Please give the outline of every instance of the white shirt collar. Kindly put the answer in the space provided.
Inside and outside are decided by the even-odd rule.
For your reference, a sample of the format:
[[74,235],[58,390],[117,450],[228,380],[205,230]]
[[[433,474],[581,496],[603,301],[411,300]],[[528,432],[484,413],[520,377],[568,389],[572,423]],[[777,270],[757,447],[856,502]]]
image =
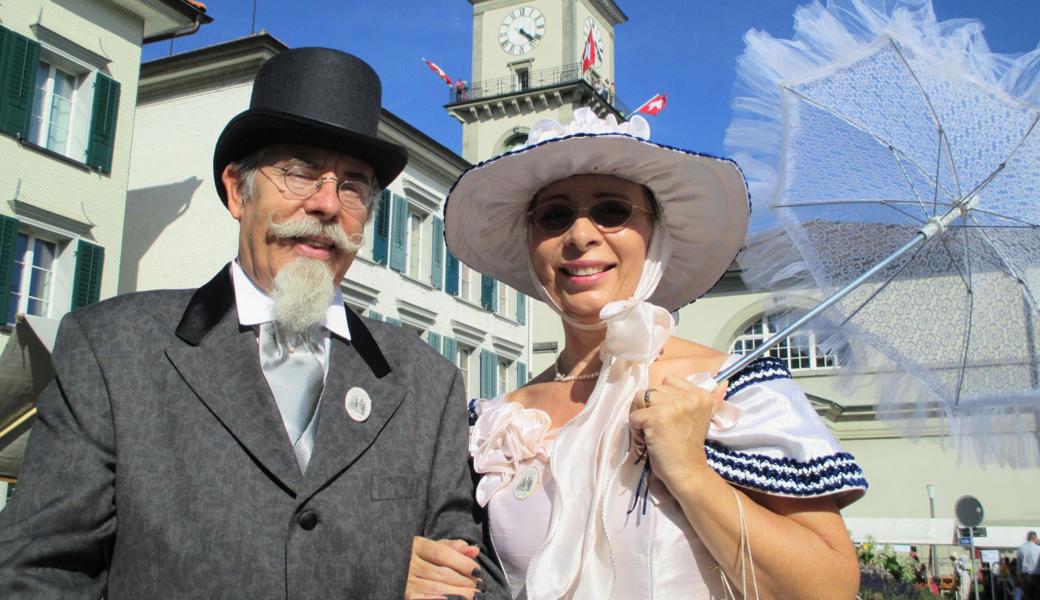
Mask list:
[[[234,286],[237,311],[240,325],[249,327],[273,321],[273,307],[274,303],[270,296],[257,286],[242,269],[236,260],[231,262],[231,272]],[[338,287],[326,310],[325,316],[321,324],[332,333],[346,340],[351,340],[343,299]]]

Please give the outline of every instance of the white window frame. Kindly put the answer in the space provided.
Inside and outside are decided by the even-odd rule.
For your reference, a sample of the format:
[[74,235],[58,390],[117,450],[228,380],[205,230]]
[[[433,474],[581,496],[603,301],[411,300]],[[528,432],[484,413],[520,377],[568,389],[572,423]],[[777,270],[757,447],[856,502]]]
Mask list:
[[472,289],[472,283],[474,271],[466,265],[460,261],[459,264],[459,295],[462,300],[469,302],[473,302]]
[[498,356],[496,367],[496,384],[498,387],[498,394],[504,394],[512,389],[509,385],[509,373],[512,362]]
[[480,394],[474,394],[474,389],[479,390],[479,387],[475,388],[472,379],[472,362],[475,351],[474,347],[458,343],[454,361],[457,367],[461,372],[465,386],[466,395],[467,399],[474,398]]
[[512,288],[499,280],[497,283],[497,314],[504,317],[509,318],[510,316],[509,306],[510,304],[509,300],[511,296],[510,292]]
[[[784,361],[791,372],[805,372],[836,369],[840,366],[835,356],[824,353],[818,346],[814,331],[794,333],[766,352],[766,356],[776,357]],[[736,336],[730,347],[730,353],[743,354],[753,349],[780,331],[781,327],[773,316],[764,314],[745,326],[744,330]]]
[[[93,87],[98,71],[96,67],[71,57],[69,54],[42,43],[38,64],[47,64],[49,71],[41,114],[48,122],[53,99],[54,71],[59,70],[72,76],[75,81],[68,127],[68,137],[63,151],[51,150],[66,157],[84,163],[89,142],[90,126],[93,108]],[[41,126],[36,138],[30,137],[29,142],[47,149],[48,127]],[[33,76],[34,96],[39,92],[36,86],[36,69]]]
[[[49,317],[54,304],[56,272],[60,255],[60,245],[57,241],[25,231],[18,231],[17,235],[20,239],[23,235],[26,240],[26,246],[21,268],[20,281],[10,290],[11,300],[15,300],[14,294],[17,294],[17,301],[14,307],[14,314],[35,314],[29,312],[30,291],[34,275],[39,271],[45,271],[47,275],[45,297],[37,298],[43,305],[43,312],[34,316]],[[53,258],[49,269],[39,269],[34,264],[37,241],[48,244],[53,248]]]
[[427,226],[428,215],[423,212],[416,210],[410,206],[407,223],[407,257],[406,274],[413,279],[424,281],[429,278],[424,278],[424,267],[428,261],[425,250],[427,236],[425,231]]
[[[42,223],[30,218],[19,216],[18,234],[28,235],[30,239],[37,238],[55,244],[55,256],[51,271],[52,277],[46,314],[41,316],[53,319],[59,319],[71,309],[75,267],[75,250],[79,239],[78,235],[60,228]],[[15,314],[24,314],[28,301],[26,296],[20,293]],[[19,290],[26,290],[26,271],[23,269]],[[7,315],[2,315],[5,321]]]

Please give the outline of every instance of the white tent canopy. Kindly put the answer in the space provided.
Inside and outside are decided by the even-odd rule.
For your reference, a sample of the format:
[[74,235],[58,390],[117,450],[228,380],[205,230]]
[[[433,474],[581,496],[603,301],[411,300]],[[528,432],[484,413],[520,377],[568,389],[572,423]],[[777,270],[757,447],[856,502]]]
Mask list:
[[[867,541],[868,536],[880,544],[903,545],[958,545],[957,526],[953,518],[942,518],[846,517],[845,522],[854,542],[861,543]],[[975,538],[975,546],[981,548],[1015,548],[1024,542],[1027,531],[1040,531],[1040,525],[1034,523],[1011,526],[987,526],[983,523],[987,536]]]

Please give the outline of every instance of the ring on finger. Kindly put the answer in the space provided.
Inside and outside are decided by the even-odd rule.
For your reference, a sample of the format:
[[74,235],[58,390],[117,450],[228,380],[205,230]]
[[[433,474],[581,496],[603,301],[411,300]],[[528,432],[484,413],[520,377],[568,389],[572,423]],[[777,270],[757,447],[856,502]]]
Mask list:
[[649,388],[645,390],[643,398],[643,402],[645,406],[648,406],[650,401],[650,396],[652,392],[657,391],[653,388]]

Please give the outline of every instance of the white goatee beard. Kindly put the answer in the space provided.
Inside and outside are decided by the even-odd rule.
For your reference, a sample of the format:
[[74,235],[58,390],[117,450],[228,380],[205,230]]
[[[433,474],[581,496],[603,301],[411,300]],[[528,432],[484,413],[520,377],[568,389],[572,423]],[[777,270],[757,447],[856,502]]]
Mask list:
[[276,323],[287,332],[302,335],[306,334],[311,326],[322,322],[328,305],[335,293],[335,285],[330,268],[322,261],[304,257],[299,257],[280,269],[274,279],[272,294],[274,317]]

